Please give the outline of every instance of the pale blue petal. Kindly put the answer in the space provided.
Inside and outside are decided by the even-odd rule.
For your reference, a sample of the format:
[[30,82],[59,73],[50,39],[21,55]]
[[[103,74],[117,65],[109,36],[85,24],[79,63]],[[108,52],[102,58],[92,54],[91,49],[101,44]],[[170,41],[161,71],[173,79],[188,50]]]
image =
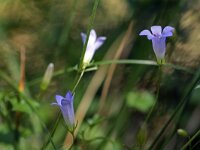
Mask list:
[[96,32],[93,28],[90,32],[90,36],[95,39],[97,38]]
[[173,34],[174,28],[170,26],[166,26],[163,30],[162,36],[166,37],[173,36]]
[[64,100],[61,102],[62,106],[61,108],[62,114],[63,116],[65,121],[69,127],[73,127],[74,123],[74,113],[73,102],[69,102],[69,101]]
[[82,40],[83,44],[85,44],[86,38],[86,34],[85,33],[81,33]]
[[141,31],[139,35],[142,36],[144,35],[147,36],[148,39],[150,40],[154,37],[149,30],[145,30]]
[[95,50],[96,50],[100,47],[102,46],[106,39],[106,37],[100,36],[102,37],[98,37],[95,43]]
[[160,26],[152,26],[151,29],[153,35],[160,35],[161,37],[162,27]]
[[66,100],[71,102],[72,100],[73,102],[73,94],[69,91],[68,91],[65,97]]
[[87,46],[90,47],[94,46],[97,36],[95,31],[93,28],[90,32],[89,38]]
[[164,58],[166,50],[166,38],[164,37],[160,38],[156,38],[152,39],[153,49],[157,58],[162,59]]
[[58,105],[61,105],[61,101],[65,98],[63,96],[57,95],[55,97]]

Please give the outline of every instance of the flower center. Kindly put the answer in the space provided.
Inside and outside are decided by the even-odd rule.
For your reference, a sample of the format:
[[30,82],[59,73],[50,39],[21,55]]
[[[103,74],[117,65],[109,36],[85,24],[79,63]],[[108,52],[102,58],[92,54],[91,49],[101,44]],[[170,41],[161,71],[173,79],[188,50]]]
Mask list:
[[159,38],[161,38],[163,36],[157,33],[152,35],[154,35],[154,37]]
[[70,103],[66,100],[64,99],[62,99],[61,104],[63,106],[65,106]]

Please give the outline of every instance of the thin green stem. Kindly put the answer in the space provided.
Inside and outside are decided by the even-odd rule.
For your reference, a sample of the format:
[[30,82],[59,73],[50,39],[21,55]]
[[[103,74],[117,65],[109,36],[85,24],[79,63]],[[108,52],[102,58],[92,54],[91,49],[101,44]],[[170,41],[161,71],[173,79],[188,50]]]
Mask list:
[[[156,97],[153,105],[147,115],[145,119],[145,120],[140,128],[138,133],[142,132],[140,131],[143,130],[145,128],[146,124],[149,120],[152,115],[152,114],[154,111],[156,107],[158,100],[159,96],[160,86],[162,75],[162,67],[163,66],[159,65],[158,72],[158,79],[157,88]],[[141,146],[143,147],[141,147],[139,148],[144,149],[142,144]]]
[[158,79],[157,90],[155,102],[154,103],[152,108],[151,106],[151,109],[147,116],[145,120],[145,123],[148,122],[153,112],[156,107],[158,100],[160,91],[160,87],[162,75],[162,66],[159,65],[158,75]]
[[[102,65],[117,64],[133,64],[144,65],[148,65],[159,66],[156,61],[148,60],[139,60],[133,59],[135,60],[131,59],[121,59],[119,60],[108,60],[95,62],[90,64],[89,66]],[[164,67],[169,67],[173,68],[177,70],[180,70],[190,73],[192,73],[193,75],[194,71],[184,67],[168,63],[166,64],[161,65]]]
[[100,0],[95,0],[94,6],[93,7],[92,14],[90,18],[90,22],[87,32],[86,40],[84,44],[83,49],[81,56],[79,68],[81,71],[83,67],[83,61],[87,46],[88,40],[89,40],[90,30],[92,29],[94,22],[95,17],[96,15],[96,11]]
[[[105,65],[116,64],[130,64],[135,65],[135,64],[139,65],[143,65],[158,66],[157,63],[157,62],[149,60],[133,60],[125,59],[122,59],[118,60],[113,60],[99,61],[89,64],[85,70],[85,72],[92,71],[97,69],[97,66]],[[164,64],[163,67],[170,67],[175,69],[178,70],[184,71],[188,73],[194,74],[194,71],[190,69],[180,66],[171,64]],[[36,79],[30,82],[29,81],[29,86],[32,86],[36,84],[42,80],[42,76],[41,78]],[[55,72],[53,76],[53,77],[58,76],[64,73],[65,73],[65,69],[62,69],[60,70]],[[72,67],[66,69],[68,71],[66,72],[78,71],[78,66],[76,65]]]
[[61,46],[62,46],[67,43],[68,43],[68,40],[69,32],[73,24],[74,19],[76,15],[77,6],[78,2],[78,0],[74,0],[72,5],[72,9],[71,14],[69,18],[70,19],[67,19],[65,23],[66,25],[67,26],[63,28],[65,29],[63,30],[61,35],[59,39],[58,45]]
[[54,134],[59,122],[61,118],[61,112],[59,111],[58,117],[57,117],[54,125],[51,131],[47,141],[45,144],[44,146],[43,144],[43,148],[42,146],[41,150],[45,149],[47,145],[48,145],[52,138]]
[[148,65],[152,65],[157,66],[157,62],[149,60],[137,60],[133,59],[135,60],[131,59],[121,59],[119,60],[110,60],[98,61],[90,64],[89,66],[102,65],[117,64],[133,64]]
[[200,129],[194,134],[196,135],[193,135],[190,139],[181,149],[182,150],[184,150],[188,147],[186,146],[190,146],[192,141],[197,137],[200,135]]
[[84,70],[82,71],[81,72],[78,79],[77,78],[77,82],[76,82],[72,91],[73,95],[75,91],[83,76],[84,72]]
[[[80,61],[79,70],[81,70],[81,73],[76,83],[75,84],[73,89],[72,92],[73,94],[75,91],[75,90],[80,82],[81,79],[84,73],[83,66],[83,61],[87,45],[89,38],[90,31],[93,25],[96,13],[97,7],[99,3],[100,0],[95,0],[94,6],[92,12],[92,14],[90,18],[90,22],[89,27],[87,33],[86,42],[84,44],[82,53]],[[50,133],[54,133],[58,125],[58,123],[56,123],[53,129],[53,130],[55,130]],[[50,139],[52,138],[54,134],[50,134],[49,140]],[[45,147],[47,146],[49,142],[48,143],[49,139],[45,145]],[[57,117],[60,119],[61,116]],[[74,69],[73,67],[72,70]]]
[[198,141],[194,144],[193,145],[191,149],[191,150],[195,148],[196,146],[200,144],[200,140]]

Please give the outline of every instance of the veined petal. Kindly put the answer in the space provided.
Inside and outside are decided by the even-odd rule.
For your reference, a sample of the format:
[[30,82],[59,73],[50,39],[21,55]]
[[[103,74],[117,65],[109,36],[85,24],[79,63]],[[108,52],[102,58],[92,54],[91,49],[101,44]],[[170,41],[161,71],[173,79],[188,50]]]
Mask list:
[[100,36],[102,37],[98,37],[95,43],[95,50],[96,50],[100,47],[101,47],[104,42],[105,42],[106,38],[107,37]]
[[149,30],[145,30],[141,31],[139,35],[144,36],[142,35],[146,35],[149,40],[150,40],[154,37]]
[[151,30],[154,36],[155,35],[160,35],[161,37],[162,27],[160,26],[153,26],[152,25]]
[[73,101],[69,102],[69,101],[64,100],[60,103],[62,104],[61,110],[65,121],[70,128],[74,126],[74,114]]
[[88,43],[88,46],[90,46],[94,45],[97,37],[96,33],[94,29],[93,28],[90,32]]
[[166,26],[163,30],[162,36],[166,37],[173,36],[173,34],[174,28],[170,26]]
[[61,106],[61,101],[65,98],[63,96],[57,95],[55,97],[58,105]]
[[66,100],[71,102],[72,100],[73,102],[73,94],[70,92],[72,91],[68,91],[65,97]]
[[157,58],[159,59],[163,59],[165,55],[166,49],[166,38],[164,37],[160,38],[155,38],[152,40],[153,48],[154,51]]
[[86,49],[86,50],[83,61],[85,64],[89,64],[94,55],[95,51],[95,45],[88,45]]
[[81,33],[82,40],[83,44],[85,44],[86,38],[86,34],[85,33]]

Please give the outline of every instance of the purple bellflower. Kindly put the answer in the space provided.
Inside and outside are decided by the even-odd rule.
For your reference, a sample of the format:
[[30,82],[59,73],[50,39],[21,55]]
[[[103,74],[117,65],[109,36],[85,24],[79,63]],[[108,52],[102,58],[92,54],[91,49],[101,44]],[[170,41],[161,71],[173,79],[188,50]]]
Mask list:
[[65,97],[58,95],[55,96],[56,102],[52,103],[52,105],[56,105],[60,107],[63,117],[67,125],[70,130],[72,129],[73,130],[75,125],[74,122],[75,122],[74,115],[73,101],[74,97],[72,93],[69,91],[68,91]]
[[141,31],[139,35],[144,36],[148,36],[146,37],[150,40],[152,40],[153,49],[157,59],[158,64],[163,64],[165,61],[164,57],[166,52],[166,37],[174,36],[173,35],[174,28],[170,26],[166,26],[162,31],[162,27],[160,26],[152,26],[151,29],[151,33],[149,30],[145,30]]
[[[96,33],[94,29],[93,28],[90,32],[90,33],[86,49],[85,54],[83,60],[83,64],[85,68],[90,62],[93,57],[96,50],[101,46],[102,46],[102,45],[106,39],[107,38],[103,36],[97,37]],[[81,37],[82,37],[83,44],[85,44],[86,40],[86,35],[85,33],[81,33]]]

